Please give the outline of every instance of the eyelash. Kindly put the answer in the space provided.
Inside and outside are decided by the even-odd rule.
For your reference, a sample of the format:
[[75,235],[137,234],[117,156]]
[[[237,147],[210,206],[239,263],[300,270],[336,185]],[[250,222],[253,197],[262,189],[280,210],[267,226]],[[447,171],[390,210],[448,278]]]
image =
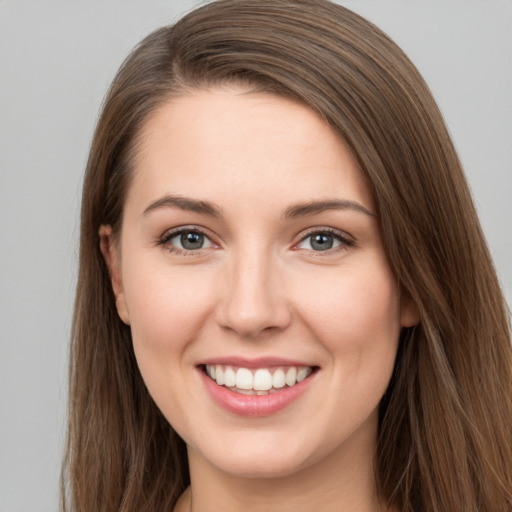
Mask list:
[[205,231],[200,228],[196,226],[183,226],[167,232],[157,241],[157,245],[165,247],[168,251],[179,255],[190,256],[196,254],[204,248],[202,247],[195,250],[190,250],[182,249],[169,243],[172,239],[185,233],[192,233],[201,235],[212,244],[211,238],[207,235]]
[[[332,228],[313,228],[300,238],[302,239],[292,247],[296,250],[301,250],[296,247],[305,241],[315,235],[327,235],[333,238],[339,242],[337,246],[329,249],[316,251],[312,249],[305,249],[317,256],[331,254],[346,250],[356,246],[356,242],[344,233]],[[192,233],[201,235],[212,244],[214,244],[204,230],[196,226],[183,226],[165,233],[162,237],[157,240],[157,245],[165,247],[168,251],[176,254],[189,256],[194,255],[201,251],[204,247],[194,250],[182,249],[174,245],[170,244],[171,240],[185,233]]]
[[294,247],[296,247],[308,239],[315,235],[327,235],[332,237],[339,242],[338,246],[321,251],[315,251],[311,249],[308,250],[316,256],[329,255],[342,251],[345,251],[350,248],[356,246],[356,243],[354,239],[350,237],[345,233],[332,228],[324,228],[313,228],[306,233]]

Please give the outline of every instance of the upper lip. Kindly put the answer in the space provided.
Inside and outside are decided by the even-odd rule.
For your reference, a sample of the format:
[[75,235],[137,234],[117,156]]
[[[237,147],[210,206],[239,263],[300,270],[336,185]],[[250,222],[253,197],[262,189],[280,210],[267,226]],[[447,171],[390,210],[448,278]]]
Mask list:
[[214,357],[203,360],[198,365],[225,365],[246,368],[264,368],[282,366],[311,367],[316,366],[310,363],[293,359],[277,357],[268,357],[250,358],[234,356],[223,356],[219,357]]

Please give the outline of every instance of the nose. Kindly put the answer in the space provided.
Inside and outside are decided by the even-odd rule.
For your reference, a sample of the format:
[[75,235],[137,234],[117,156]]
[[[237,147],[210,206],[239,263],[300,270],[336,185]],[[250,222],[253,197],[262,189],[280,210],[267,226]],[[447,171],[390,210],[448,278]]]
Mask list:
[[284,291],[282,280],[282,274],[270,255],[261,252],[248,254],[244,252],[236,257],[227,266],[221,285],[221,297],[216,309],[217,322],[224,329],[236,332],[239,336],[250,339],[255,339],[264,333],[277,332],[284,329],[291,323],[291,307]]

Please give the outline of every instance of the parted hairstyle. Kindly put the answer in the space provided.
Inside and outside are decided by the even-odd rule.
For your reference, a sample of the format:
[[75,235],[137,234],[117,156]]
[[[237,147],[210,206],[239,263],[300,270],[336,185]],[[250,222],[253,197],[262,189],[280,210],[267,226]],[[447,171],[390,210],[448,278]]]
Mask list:
[[123,220],[123,208],[143,125],[160,105],[192,90],[233,83],[298,100],[321,116],[353,153],[375,199],[385,250],[400,287],[417,305],[421,319],[415,327],[402,329],[393,377],[380,405],[375,474],[381,501],[403,512],[501,512],[512,510],[512,354],[509,315],[460,164],[440,112],[420,73],[393,41],[371,23],[343,7],[324,0],[221,0],[201,6],[173,25],[159,29],[143,40],[123,63],[108,92],[93,139],[83,186],[79,267],[70,359],[70,392],[67,449],[62,478],[62,508],[71,512],[149,512],[170,511],[189,482],[185,445],[152,401],[136,365],[129,328],[119,319],[107,268],[99,248],[99,226],[109,224],[118,234]]

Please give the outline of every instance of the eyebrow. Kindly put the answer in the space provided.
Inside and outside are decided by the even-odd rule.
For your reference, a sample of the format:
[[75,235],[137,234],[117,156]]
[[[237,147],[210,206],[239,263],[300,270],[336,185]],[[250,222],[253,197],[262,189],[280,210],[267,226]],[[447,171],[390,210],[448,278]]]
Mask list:
[[294,219],[300,217],[313,215],[332,210],[350,210],[362,213],[371,217],[375,217],[376,215],[368,209],[359,203],[349,200],[331,199],[327,200],[302,203],[287,208],[283,213],[282,217],[285,219]]
[[181,210],[195,212],[201,214],[212,216],[217,218],[222,216],[221,210],[210,202],[181,197],[182,196],[166,195],[154,201],[144,210],[143,214],[145,215],[157,209],[167,207],[181,209]]
[[[282,218],[286,220],[318,214],[330,210],[350,210],[362,213],[371,217],[375,217],[375,214],[357,202],[349,200],[331,199],[327,200],[301,203],[291,206],[283,211]],[[145,215],[159,208],[177,208],[185,211],[189,211],[214,217],[219,218],[223,216],[221,209],[208,201],[197,200],[174,195],[166,195],[154,201],[144,210],[143,214]]]

